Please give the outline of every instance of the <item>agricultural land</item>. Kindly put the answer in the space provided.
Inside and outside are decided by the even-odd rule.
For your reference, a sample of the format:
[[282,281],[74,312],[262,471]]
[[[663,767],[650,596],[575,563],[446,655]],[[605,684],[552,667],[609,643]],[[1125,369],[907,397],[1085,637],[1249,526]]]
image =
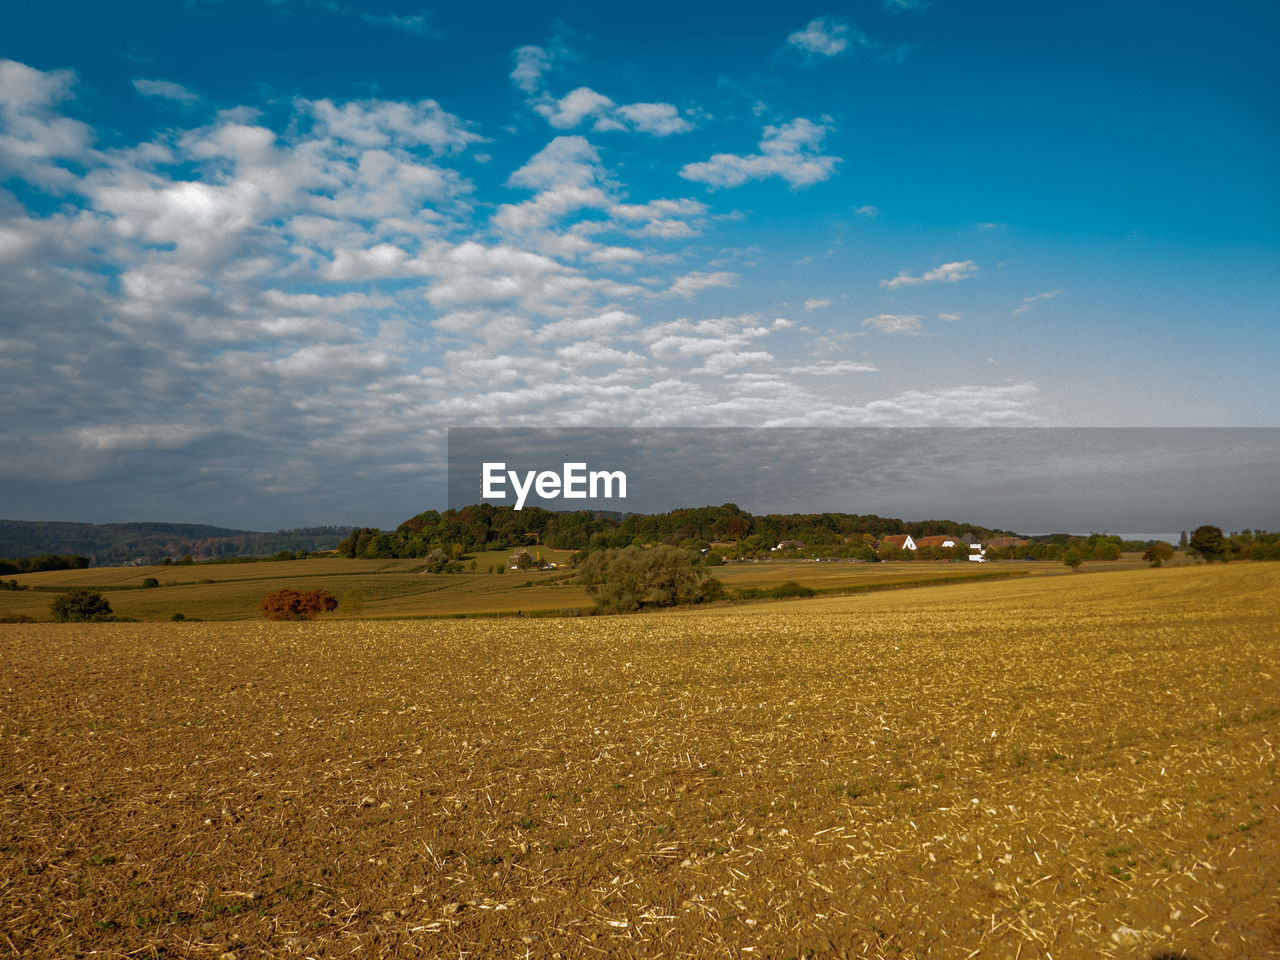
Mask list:
[[621,617],[109,623],[0,625],[0,956],[63,957],[673,957],[1196,958],[1280,958],[1280,565],[1236,563],[983,581]]

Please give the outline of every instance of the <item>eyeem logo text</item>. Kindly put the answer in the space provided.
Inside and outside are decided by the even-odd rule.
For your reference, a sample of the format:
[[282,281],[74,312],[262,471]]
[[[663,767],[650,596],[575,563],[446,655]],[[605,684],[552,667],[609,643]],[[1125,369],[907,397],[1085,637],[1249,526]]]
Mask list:
[[507,499],[506,485],[509,480],[516,497],[514,509],[520,511],[532,490],[543,500],[560,498],[569,499],[625,499],[627,478],[623,471],[588,471],[585,462],[562,463],[562,472],[528,470],[522,477],[518,471],[508,470],[505,462],[483,462],[482,467],[483,490],[482,500],[503,500]]

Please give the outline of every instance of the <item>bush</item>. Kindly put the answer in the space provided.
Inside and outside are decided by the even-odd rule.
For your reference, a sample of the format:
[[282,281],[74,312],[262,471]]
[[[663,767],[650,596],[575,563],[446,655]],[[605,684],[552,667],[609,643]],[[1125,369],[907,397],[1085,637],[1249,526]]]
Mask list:
[[662,544],[648,551],[634,546],[590,553],[581,563],[575,581],[584,585],[601,612],[630,612],[645,606],[660,607],[722,598],[724,585],[706,574],[701,558],[697,553]]
[[99,592],[83,588],[77,588],[56,598],[50,605],[50,611],[54,620],[61,622],[90,622],[107,620],[112,615],[112,609],[103,595]]
[[810,587],[802,585],[795,581],[788,581],[775,587],[770,591],[773,596],[777,598],[794,598],[798,597],[805,598],[816,596],[816,590]]
[[148,577],[142,583],[142,588],[155,588],[159,587],[159,582],[156,578]]
[[330,592],[324,590],[298,591],[290,589],[282,589],[266,595],[259,606],[265,618],[272,620],[311,620],[319,613],[333,611],[339,604]]

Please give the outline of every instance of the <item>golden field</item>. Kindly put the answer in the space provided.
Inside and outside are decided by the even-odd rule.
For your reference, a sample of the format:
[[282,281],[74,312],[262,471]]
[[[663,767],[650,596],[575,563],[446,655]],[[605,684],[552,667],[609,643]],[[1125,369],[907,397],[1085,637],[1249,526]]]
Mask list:
[[1280,957],[1280,565],[1244,564],[1051,576],[654,615],[560,619],[2,625],[4,710],[0,711],[0,954],[28,957],[603,957],[1148,958],[1165,953],[1203,960]]
[[[467,555],[462,574],[421,574],[423,561],[323,558],[276,562],[92,568],[13,575],[0,580],[14,580],[28,589],[14,591],[0,590],[0,618],[24,615],[37,620],[50,620],[49,604],[60,593],[80,586],[103,591],[116,616],[143,621],[168,621],[177,613],[203,620],[239,620],[260,618],[259,604],[266,593],[285,588],[301,590],[325,589],[340,598],[353,589],[364,597],[358,614],[343,605],[328,618],[396,619],[418,617],[568,613],[590,610],[594,603],[584,588],[572,582],[573,570],[487,572],[504,564],[509,551]],[[988,564],[925,562],[859,564],[843,562],[774,561],[720,566],[710,571],[729,588],[770,587],[796,580],[821,592],[874,589],[931,581],[942,585],[971,577],[1064,575],[1069,572],[1061,563],[1004,561]],[[1137,560],[1087,564],[1084,569],[1111,572],[1138,566]],[[541,549],[545,558],[567,564],[570,552]],[[146,578],[157,579],[159,587],[143,589]],[[477,571],[468,569],[474,559]]]

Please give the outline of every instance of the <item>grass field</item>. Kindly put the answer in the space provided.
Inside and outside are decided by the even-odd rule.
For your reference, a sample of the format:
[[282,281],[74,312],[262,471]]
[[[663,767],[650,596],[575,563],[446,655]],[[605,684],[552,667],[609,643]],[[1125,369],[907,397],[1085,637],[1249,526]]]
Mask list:
[[733,957],[1142,958],[1167,951],[1199,960],[1280,957],[1280,565],[1246,564],[1044,577],[630,617],[382,622],[0,625],[4,697],[0,720],[0,956],[264,957]]
[[[104,591],[115,615],[143,621],[170,620],[175,613],[204,620],[240,620],[260,617],[259,604],[265,593],[284,588],[304,590],[323,588],[338,596],[355,589],[365,598],[358,616],[372,619],[589,610],[594,604],[584,589],[570,582],[572,571],[507,571],[500,575],[487,572],[503,565],[509,551],[468,555],[463,574],[421,575],[422,560],[361,560],[329,558],[274,562],[137,567],[106,567],[8,576],[31,589],[0,592],[0,616],[25,615],[40,620],[50,620],[49,605],[57,592],[83,586]],[[771,587],[793,580],[823,592],[872,589],[930,581],[947,583],[969,577],[1062,575],[1070,572],[1061,563],[1005,561],[987,564],[927,562],[858,564],[843,562],[772,561],[763,563],[733,563],[711,570],[728,588]],[[1083,571],[1114,572],[1146,565],[1132,560],[1084,565]],[[542,550],[547,559],[567,562],[569,551]],[[350,618],[351,610],[340,607],[331,618]],[[146,578],[159,580],[159,588],[142,589]],[[468,570],[474,559],[477,572]]]

